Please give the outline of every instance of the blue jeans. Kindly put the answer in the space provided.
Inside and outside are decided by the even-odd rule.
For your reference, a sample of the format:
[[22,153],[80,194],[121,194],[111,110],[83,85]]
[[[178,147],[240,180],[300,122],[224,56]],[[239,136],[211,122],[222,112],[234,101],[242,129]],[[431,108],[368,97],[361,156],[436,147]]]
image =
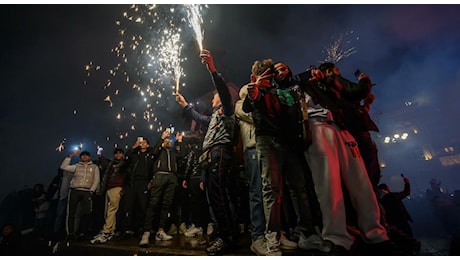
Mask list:
[[265,219],[263,202],[262,195],[262,182],[257,151],[255,148],[249,148],[244,151],[244,157],[245,167],[249,185],[249,198],[250,218],[253,228],[251,236],[254,241],[258,236],[264,235],[265,227],[266,223]]
[[284,155],[287,151],[287,147],[279,142],[276,138],[269,136],[256,136],[256,144],[257,154],[260,161],[262,185],[262,192],[265,217],[267,227],[267,231],[276,232],[279,234],[281,227],[281,201],[283,194],[283,182],[282,171],[284,167]]

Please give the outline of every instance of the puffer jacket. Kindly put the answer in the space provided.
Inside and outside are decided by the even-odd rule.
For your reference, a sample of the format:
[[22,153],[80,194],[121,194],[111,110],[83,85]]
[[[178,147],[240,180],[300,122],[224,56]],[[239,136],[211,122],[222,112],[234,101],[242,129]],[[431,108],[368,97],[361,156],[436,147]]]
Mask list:
[[81,162],[75,163],[77,164],[70,165],[71,159],[70,157],[66,157],[63,161],[60,167],[62,170],[74,173],[72,178],[70,182],[70,188],[80,190],[95,192],[100,182],[100,176],[99,169],[97,165],[91,162],[85,164]]

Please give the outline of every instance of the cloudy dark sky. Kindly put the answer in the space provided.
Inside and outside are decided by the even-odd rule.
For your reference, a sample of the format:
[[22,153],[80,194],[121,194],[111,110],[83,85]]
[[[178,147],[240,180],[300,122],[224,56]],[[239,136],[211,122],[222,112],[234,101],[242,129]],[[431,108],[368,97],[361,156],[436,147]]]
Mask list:
[[[377,98],[372,109],[372,115],[381,128],[381,137],[392,134],[397,128],[418,129],[418,136],[409,135],[408,142],[386,147],[381,138],[376,138],[381,154],[381,158],[388,166],[382,171],[387,181],[403,172],[417,183],[420,190],[428,189],[428,180],[432,178],[442,179],[449,190],[460,189],[459,168],[435,167],[439,162],[424,167],[419,157],[424,147],[436,155],[441,155],[442,148],[452,146],[459,151],[460,43],[460,5],[227,5],[211,5],[203,11],[204,47],[214,52],[217,68],[228,81],[239,87],[248,81],[253,60],[268,58],[285,62],[298,74],[310,65],[317,65],[328,56],[325,52],[331,44],[341,39],[340,51],[353,50],[352,54],[337,62],[344,76],[353,80],[353,73],[357,68],[370,75],[376,85],[373,90]],[[111,50],[121,41],[117,21],[126,21],[122,14],[130,9],[130,5],[2,5],[0,55],[2,90],[0,97],[0,163],[1,197],[12,191],[41,182],[47,186],[55,174],[62,159],[80,142],[95,156],[97,145],[102,145],[109,157],[115,144],[124,147],[133,143],[139,134],[155,141],[158,133],[148,129],[149,123],[142,119],[142,112],[136,116],[135,130],[128,130],[129,135],[121,140],[118,136],[130,127],[129,118],[118,120],[115,116],[123,105],[125,114],[141,110],[146,105],[139,93],[132,89],[132,83],[145,81],[142,76],[130,75],[130,82],[113,78],[109,89],[103,88],[111,77],[109,71],[121,61]],[[184,74],[182,92],[191,102],[212,89],[210,77],[198,58],[198,48],[192,38],[185,37],[182,57],[188,58],[183,64]],[[164,95],[164,102],[159,105],[153,104],[161,121],[185,128],[182,119],[171,117],[178,109],[170,95]],[[119,89],[120,95],[111,108],[104,98],[113,94],[114,89]],[[154,27],[141,26],[136,33],[144,36],[146,42]],[[125,63],[123,69],[129,73],[139,64]],[[60,152],[55,150],[63,140],[65,149]],[[143,64],[143,57],[129,57]],[[85,66],[89,64],[93,65],[88,76]],[[127,29],[126,34],[135,33]]]

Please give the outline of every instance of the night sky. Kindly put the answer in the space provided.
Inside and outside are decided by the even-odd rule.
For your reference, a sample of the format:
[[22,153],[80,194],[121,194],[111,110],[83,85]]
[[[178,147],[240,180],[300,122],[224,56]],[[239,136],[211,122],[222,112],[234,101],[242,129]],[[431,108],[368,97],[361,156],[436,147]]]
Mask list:
[[[375,136],[381,159],[387,165],[383,170],[384,180],[396,187],[402,187],[402,180],[394,178],[403,172],[414,183],[413,190],[425,191],[431,178],[441,179],[449,192],[460,188],[460,167],[441,167],[437,157],[430,162],[419,160],[424,147],[437,156],[443,155],[443,147],[453,147],[452,155],[458,154],[460,141],[460,101],[460,5],[210,5],[202,10],[204,37],[203,45],[213,53],[217,69],[229,81],[240,87],[249,81],[250,67],[255,60],[269,58],[287,63],[295,73],[300,73],[311,65],[318,65],[328,57],[327,52],[334,44],[346,55],[336,63],[344,77],[354,80],[353,72],[358,69],[369,75],[376,85],[373,90],[377,98],[371,109],[371,115],[380,127],[380,134]],[[153,68],[143,74],[138,70],[149,63],[146,54],[139,51],[149,41],[154,43],[163,25],[158,22],[149,26],[128,21],[122,13],[134,13],[130,5],[26,5],[2,5],[0,53],[1,74],[0,117],[0,199],[10,192],[42,182],[48,187],[63,158],[81,143],[96,159],[96,145],[102,145],[106,156],[111,157],[115,145],[124,148],[133,144],[138,136],[144,136],[154,143],[159,136],[158,129],[173,123],[176,129],[186,131],[189,126],[185,124],[172,94],[172,86],[167,79],[161,83],[149,83],[150,78],[158,79]],[[211,79],[205,67],[199,60],[199,48],[190,27],[183,26],[182,70],[186,77],[181,78],[181,91],[189,102],[195,102],[213,89]],[[112,51],[121,41],[120,28],[126,29],[124,36],[126,45],[130,34],[144,36],[135,52],[125,46],[126,63]],[[401,130],[413,130],[415,125],[418,134],[409,133],[407,141],[394,144],[383,144],[383,137]],[[139,90],[133,89],[134,84],[144,91],[147,85],[164,93],[161,97],[144,97]],[[144,120],[143,113],[149,104],[157,119]],[[204,99],[196,106],[205,111],[211,100]],[[182,17],[181,6],[174,6],[177,17]],[[109,72],[120,63],[116,77]],[[168,6],[157,6],[167,15]],[[61,152],[55,149],[61,144],[65,147]],[[112,105],[104,99],[111,96]]]

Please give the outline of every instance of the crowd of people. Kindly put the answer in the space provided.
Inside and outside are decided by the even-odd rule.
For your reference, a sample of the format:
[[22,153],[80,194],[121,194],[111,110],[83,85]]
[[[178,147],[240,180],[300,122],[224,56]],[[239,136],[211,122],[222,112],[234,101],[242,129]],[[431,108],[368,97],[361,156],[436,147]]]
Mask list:
[[[232,96],[222,75],[216,70],[211,52],[204,49],[199,56],[209,72],[215,88],[210,115],[200,114],[180,93],[176,93],[176,101],[183,109],[183,115],[204,126],[205,131],[186,138],[179,132],[166,129],[152,147],[146,137],[139,137],[127,151],[118,148],[113,151],[113,158],[107,158],[100,149],[97,153],[97,160],[92,161],[90,152],[76,150],[64,159],[47,193],[40,187],[36,198],[37,210],[36,231],[41,238],[46,234],[42,212],[53,207],[53,226],[48,235],[50,240],[71,243],[76,240],[86,240],[90,243],[105,243],[116,238],[139,237],[139,247],[148,247],[152,240],[162,241],[171,240],[176,235],[207,237],[199,242],[205,244],[207,255],[223,255],[232,249],[241,224],[250,231],[252,240],[250,249],[255,255],[280,256],[285,249],[315,250],[331,255],[411,255],[420,249],[420,244],[414,237],[410,228],[411,219],[401,200],[410,193],[409,180],[404,177],[405,189],[401,193],[390,192],[387,185],[379,183],[381,176],[376,146],[369,132],[379,130],[368,114],[373,100],[372,83],[368,75],[357,72],[357,83],[344,78],[335,64],[326,62],[299,75],[294,75],[287,64],[269,59],[255,61],[251,68],[250,82],[241,87],[237,102]],[[42,205],[46,195],[53,205]],[[72,164],[72,159],[78,155],[80,160]]]

